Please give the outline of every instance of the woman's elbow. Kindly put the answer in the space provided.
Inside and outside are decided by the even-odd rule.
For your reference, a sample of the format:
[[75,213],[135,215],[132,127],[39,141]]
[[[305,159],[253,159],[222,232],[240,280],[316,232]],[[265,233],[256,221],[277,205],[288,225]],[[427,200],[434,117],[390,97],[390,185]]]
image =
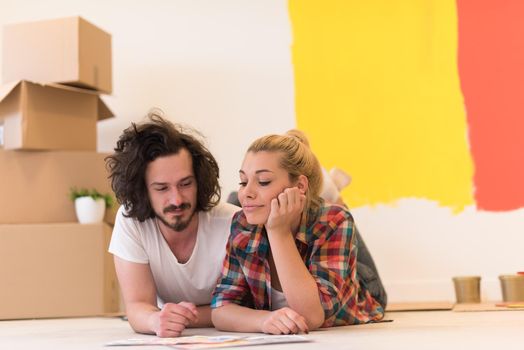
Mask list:
[[315,310],[311,312],[306,315],[303,315],[305,319],[308,326],[309,330],[314,330],[320,328],[323,324],[325,320],[325,316],[323,308],[316,309],[315,307]]
[[307,318],[307,322],[309,330],[315,330],[321,327],[323,324],[325,320],[324,314],[322,311],[322,314],[316,314],[311,316]]
[[211,311],[211,320],[214,327],[218,330],[225,331],[224,327],[223,316],[223,307],[219,307],[217,308],[213,308]]

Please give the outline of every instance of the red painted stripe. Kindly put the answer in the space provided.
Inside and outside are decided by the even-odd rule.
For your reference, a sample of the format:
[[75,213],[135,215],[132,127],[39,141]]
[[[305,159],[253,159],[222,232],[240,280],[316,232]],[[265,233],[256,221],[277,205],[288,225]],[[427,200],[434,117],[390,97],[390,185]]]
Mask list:
[[457,0],[459,37],[458,62],[460,79],[466,107],[471,151],[475,167],[474,181],[477,209],[493,211],[505,211],[524,207],[524,0]]

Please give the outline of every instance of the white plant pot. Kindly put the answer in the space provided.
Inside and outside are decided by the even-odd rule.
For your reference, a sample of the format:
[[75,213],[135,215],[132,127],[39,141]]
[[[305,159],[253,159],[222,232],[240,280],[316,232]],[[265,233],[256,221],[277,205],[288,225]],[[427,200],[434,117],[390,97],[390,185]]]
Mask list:
[[91,197],[80,197],[75,199],[75,209],[77,218],[80,224],[85,224],[102,222],[104,217],[106,207],[104,199],[100,198],[95,200]]

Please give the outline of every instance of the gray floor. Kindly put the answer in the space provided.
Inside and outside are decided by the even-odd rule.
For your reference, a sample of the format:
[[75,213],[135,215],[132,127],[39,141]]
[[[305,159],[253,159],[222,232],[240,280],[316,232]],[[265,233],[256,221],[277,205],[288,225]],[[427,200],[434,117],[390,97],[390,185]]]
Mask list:
[[[464,312],[442,311],[389,312],[385,318],[394,321],[360,326],[339,327],[317,331],[305,336],[313,341],[305,343],[266,345],[248,348],[253,349],[323,349],[327,350],[346,349],[400,349],[404,350],[415,349],[524,349],[524,311],[513,311]],[[0,349],[13,350],[30,350],[93,349],[118,350],[122,347],[103,347],[106,342],[124,339],[149,336],[134,334],[127,323],[118,318],[76,318],[70,319],[26,320],[16,321],[0,321]],[[207,329],[190,329],[183,335],[213,335],[224,334],[208,327]],[[140,349],[168,349],[162,346],[130,346],[124,350]]]

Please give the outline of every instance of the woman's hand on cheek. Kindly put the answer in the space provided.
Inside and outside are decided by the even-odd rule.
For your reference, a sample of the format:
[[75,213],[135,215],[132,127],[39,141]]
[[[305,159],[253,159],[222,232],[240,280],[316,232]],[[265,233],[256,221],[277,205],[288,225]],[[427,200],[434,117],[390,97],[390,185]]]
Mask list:
[[283,232],[291,232],[292,225],[299,220],[305,205],[305,195],[301,193],[297,187],[287,188],[275,198],[271,202],[271,209],[265,226],[267,231]]

